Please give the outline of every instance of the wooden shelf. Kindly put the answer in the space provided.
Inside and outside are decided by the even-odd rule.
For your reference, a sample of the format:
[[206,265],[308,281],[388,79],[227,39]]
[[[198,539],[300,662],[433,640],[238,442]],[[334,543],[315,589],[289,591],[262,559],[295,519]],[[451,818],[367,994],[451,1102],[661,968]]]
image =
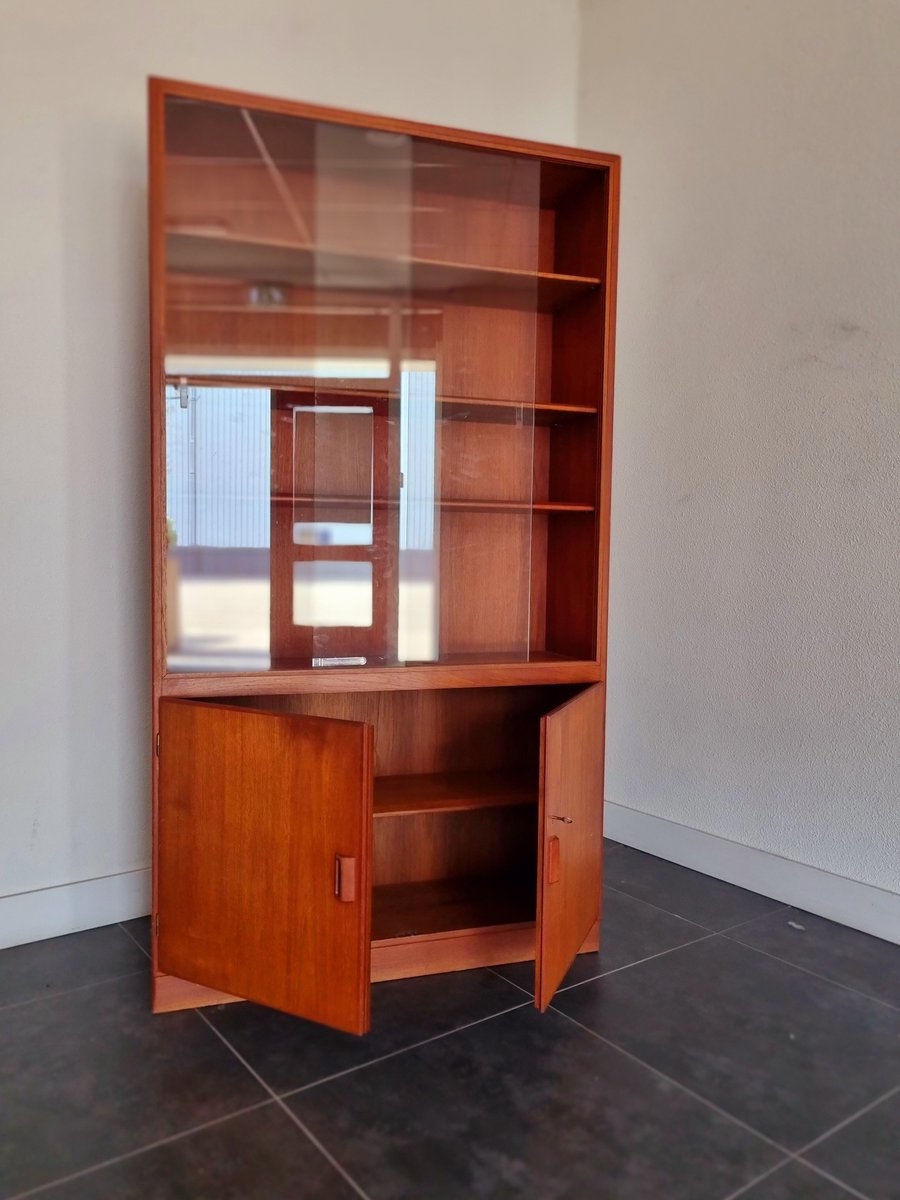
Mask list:
[[571,420],[598,416],[597,409],[589,406],[543,402],[525,403],[509,400],[438,396],[440,419],[510,423],[519,419],[531,420],[538,425],[552,425]]
[[448,772],[433,774],[381,776],[374,780],[374,817],[403,816],[425,813],[468,811],[484,808],[536,804],[538,798],[537,777],[514,773],[507,770],[486,771]]
[[239,238],[218,233],[170,230],[166,235],[166,264],[168,273],[235,279],[255,284],[313,286],[319,289],[436,295],[454,303],[552,311],[601,285],[600,278],[543,272],[533,272],[413,257],[383,256],[318,247],[314,249],[297,243]]
[[528,876],[500,876],[486,878],[473,877],[376,886],[373,890],[372,919],[373,944],[399,938],[426,937],[437,933],[487,927],[534,923],[536,915],[535,878]]
[[[589,513],[594,511],[594,505],[567,501],[521,501],[458,499],[435,499],[434,506],[444,511],[455,511],[497,513]],[[288,496],[272,495],[272,503],[314,506],[319,513],[326,508],[366,510],[370,508],[379,510],[399,507],[399,498],[378,498],[339,496]]]
[[[388,398],[392,395],[383,379],[359,381],[352,386],[332,386],[326,379],[257,375],[184,375],[170,374],[166,376],[166,384],[175,388],[181,385],[212,388],[266,388],[277,392],[310,397],[331,405],[343,403],[354,406]],[[518,401],[510,399],[437,395],[437,420],[472,420],[488,422],[509,423],[517,419],[519,414],[539,425],[551,425],[574,419],[596,418],[599,414],[596,407],[564,403]]]
[[544,651],[533,651],[525,662],[521,656],[498,654],[471,654],[445,655],[436,663],[369,662],[366,666],[343,667],[338,665],[314,667],[309,659],[274,660],[270,669],[247,671],[210,671],[202,667],[168,672],[160,679],[161,696],[200,697],[266,695],[368,691],[415,690],[556,684],[582,684],[602,681],[601,665],[595,660],[571,658]]

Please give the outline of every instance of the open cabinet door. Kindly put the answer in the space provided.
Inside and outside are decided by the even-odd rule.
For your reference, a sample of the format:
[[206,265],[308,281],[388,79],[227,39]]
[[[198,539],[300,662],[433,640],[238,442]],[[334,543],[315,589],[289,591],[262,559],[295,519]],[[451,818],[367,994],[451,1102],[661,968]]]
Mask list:
[[371,892],[370,868],[373,773],[373,728],[365,723],[278,713],[205,702],[165,699],[160,702],[160,761],[158,819],[158,962],[160,971],[358,1035],[370,1026]]
[[540,781],[537,927],[535,1004],[544,1011],[599,917],[601,880],[604,723],[604,686],[595,684],[541,719],[541,776]]

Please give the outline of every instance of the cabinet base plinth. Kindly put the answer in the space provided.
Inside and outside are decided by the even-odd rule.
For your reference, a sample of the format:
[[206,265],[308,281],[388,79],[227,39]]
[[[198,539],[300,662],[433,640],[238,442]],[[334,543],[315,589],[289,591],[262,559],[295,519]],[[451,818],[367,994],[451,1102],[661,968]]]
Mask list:
[[152,1012],[161,1013],[241,1001],[242,998],[194,983],[166,974],[155,974],[152,980]]
[[530,923],[449,931],[418,937],[407,937],[374,942],[372,947],[371,978],[373,982],[496,965],[533,959],[535,954],[535,925]]
[[[535,956],[535,927],[533,922],[513,925],[458,930],[418,937],[391,939],[373,943],[371,957],[371,982],[376,983],[390,980],[533,960]],[[152,1012],[159,1013],[237,1002],[241,998],[165,974],[153,976]],[[599,921],[593,926],[578,953],[596,952],[599,947]]]

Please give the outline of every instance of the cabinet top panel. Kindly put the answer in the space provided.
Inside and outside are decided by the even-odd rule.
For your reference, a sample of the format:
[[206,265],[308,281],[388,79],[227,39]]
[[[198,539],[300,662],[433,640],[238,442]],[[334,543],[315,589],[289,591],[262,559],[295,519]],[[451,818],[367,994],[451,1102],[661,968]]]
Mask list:
[[238,107],[247,107],[271,113],[400,133],[414,137],[534,157],[561,163],[580,164],[586,167],[601,168],[620,165],[620,155],[450,127],[271,97],[235,90],[151,76],[149,84],[151,110],[159,100],[171,97]]

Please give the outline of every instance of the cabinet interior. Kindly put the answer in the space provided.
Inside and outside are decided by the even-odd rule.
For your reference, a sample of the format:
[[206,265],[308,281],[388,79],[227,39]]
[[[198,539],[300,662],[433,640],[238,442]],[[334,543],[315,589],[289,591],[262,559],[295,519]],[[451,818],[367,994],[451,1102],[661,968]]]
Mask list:
[[360,721],[374,726],[374,747],[372,944],[479,927],[534,923],[538,825],[537,818],[541,717],[582,690],[572,686],[312,694],[234,698],[227,703],[268,711]]
[[[556,658],[591,661],[598,653],[599,448],[606,298],[609,179],[606,170],[268,112],[170,97],[166,105],[165,248],[167,272],[165,310],[170,519],[178,539],[167,555],[183,601],[168,648],[169,672],[526,661]],[[268,537],[222,532],[236,525],[234,505],[268,486]],[[268,590],[250,635],[229,625],[250,580]],[[252,453],[221,441],[242,420],[256,432]],[[222,463],[228,457],[231,479],[202,488],[203,462]],[[215,586],[225,599],[204,608],[203,593]],[[260,454],[270,453],[270,482],[261,476]]]

